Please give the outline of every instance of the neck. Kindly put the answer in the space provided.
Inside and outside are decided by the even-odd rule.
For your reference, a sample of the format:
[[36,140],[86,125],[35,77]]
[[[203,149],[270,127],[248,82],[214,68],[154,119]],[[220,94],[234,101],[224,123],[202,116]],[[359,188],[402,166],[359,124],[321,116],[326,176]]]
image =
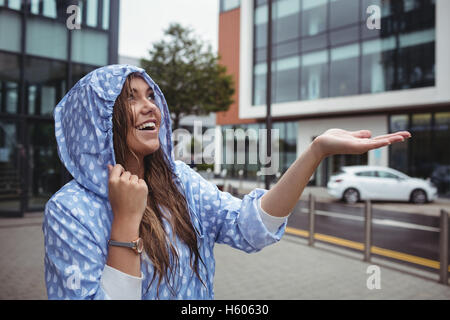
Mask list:
[[132,156],[131,156],[127,159],[126,164],[126,170],[130,172],[133,175],[137,175],[140,179],[144,179],[144,175],[145,171],[144,166],[144,159],[143,157],[139,157],[139,162]]

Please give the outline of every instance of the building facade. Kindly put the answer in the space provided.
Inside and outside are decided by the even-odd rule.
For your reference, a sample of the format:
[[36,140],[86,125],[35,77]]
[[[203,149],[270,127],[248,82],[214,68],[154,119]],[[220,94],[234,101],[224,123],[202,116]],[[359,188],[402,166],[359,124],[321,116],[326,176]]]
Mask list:
[[119,0],[0,0],[0,215],[21,215],[25,212],[42,211],[47,200],[63,185],[72,178],[59,161],[54,131],[53,109],[71,87],[86,74],[102,65],[118,63],[118,42]]
[[[283,173],[317,136],[331,128],[340,128],[352,131],[369,128],[374,136],[407,129],[414,137],[403,143],[371,151],[362,156],[336,155],[324,160],[310,181],[310,185],[325,186],[330,176],[345,165],[362,164],[388,166],[415,177],[434,178],[441,196],[450,196],[450,60],[450,21],[450,2],[445,0],[272,0],[272,62],[271,77],[272,115],[275,129],[280,129],[280,172]],[[219,53],[222,57],[222,62],[234,76],[237,86],[235,102],[228,112],[217,114],[217,126],[223,132],[229,128],[265,128],[266,103],[268,0],[222,1],[219,22]],[[248,178],[254,177],[260,166],[224,165],[233,176],[238,170],[243,168]],[[237,151],[224,149],[224,153]]]

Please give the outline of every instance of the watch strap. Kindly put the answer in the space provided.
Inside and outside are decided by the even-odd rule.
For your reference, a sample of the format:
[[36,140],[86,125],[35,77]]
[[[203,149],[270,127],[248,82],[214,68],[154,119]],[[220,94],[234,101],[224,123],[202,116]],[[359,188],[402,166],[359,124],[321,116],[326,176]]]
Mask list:
[[111,240],[109,240],[108,243],[108,245],[116,246],[121,247],[132,248],[132,249],[136,247],[136,243],[132,242],[122,242]]

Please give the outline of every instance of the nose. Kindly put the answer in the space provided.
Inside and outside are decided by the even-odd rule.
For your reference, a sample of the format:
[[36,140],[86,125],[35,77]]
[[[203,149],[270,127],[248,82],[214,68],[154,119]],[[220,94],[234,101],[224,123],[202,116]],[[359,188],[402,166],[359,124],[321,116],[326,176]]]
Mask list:
[[159,109],[154,102],[150,101],[146,99],[145,98],[145,102],[142,107],[141,112],[144,114],[152,113],[156,114],[159,110]]

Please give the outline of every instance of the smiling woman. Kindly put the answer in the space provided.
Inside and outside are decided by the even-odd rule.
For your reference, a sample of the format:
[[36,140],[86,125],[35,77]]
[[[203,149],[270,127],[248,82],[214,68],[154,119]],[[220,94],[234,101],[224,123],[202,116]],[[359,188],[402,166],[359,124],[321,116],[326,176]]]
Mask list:
[[255,189],[241,199],[234,197],[203,178],[183,162],[174,160],[169,108],[160,89],[143,69],[127,65],[112,65],[95,70],[79,81],[54,109],[55,133],[60,158],[74,179],[61,188],[46,204],[43,228],[45,243],[45,276],[49,299],[214,299],[214,243],[223,243],[248,253],[256,252],[280,240],[286,228],[287,219],[313,172],[324,157],[338,153],[359,154],[400,141],[411,135],[407,131],[371,138],[368,130],[352,132],[332,128],[315,139],[308,149],[294,163],[271,190]]

